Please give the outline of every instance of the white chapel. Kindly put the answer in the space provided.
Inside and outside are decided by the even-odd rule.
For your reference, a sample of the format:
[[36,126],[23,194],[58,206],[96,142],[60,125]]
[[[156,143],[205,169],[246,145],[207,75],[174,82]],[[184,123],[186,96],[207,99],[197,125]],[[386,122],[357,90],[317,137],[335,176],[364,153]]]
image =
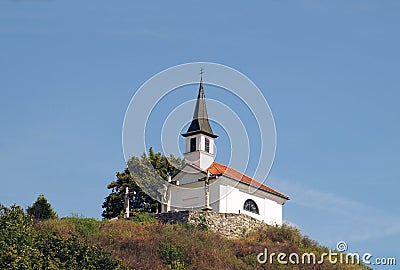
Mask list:
[[201,80],[194,112],[193,119],[186,133],[182,134],[186,141],[186,151],[184,154],[184,159],[185,163],[178,173],[168,179],[169,185],[163,200],[162,212],[189,210],[209,211],[223,213],[232,213],[245,214],[272,225],[282,225],[282,214],[283,206],[289,197],[271,188],[228,166],[215,162],[214,143],[214,139],[218,137],[213,132],[208,119],[204,90],[202,80]]

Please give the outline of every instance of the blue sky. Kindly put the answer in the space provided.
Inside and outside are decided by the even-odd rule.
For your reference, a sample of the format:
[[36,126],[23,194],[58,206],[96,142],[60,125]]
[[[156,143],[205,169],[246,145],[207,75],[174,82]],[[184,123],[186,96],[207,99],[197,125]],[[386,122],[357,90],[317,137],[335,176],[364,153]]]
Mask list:
[[398,34],[400,3],[396,1],[270,1],[242,4],[229,1],[138,3],[130,1],[13,1],[0,1],[0,184],[0,202],[7,205],[16,203],[25,207],[31,204],[40,193],[44,193],[61,217],[75,213],[100,218],[102,201],[109,191],[105,187],[124,166],[121,142],[122,125],[126,108],[136,89],[154,74],[174,65],[196,61],[208,61],[228,65],[247,75],[263,92],[274,115],[277,131],[277,149],[275,163],[266,182],[293,198],[285,205],[284,218],[300,227],[304,233],[330,247],[340,240],[348,241],[349,251],[370,252],[377,256],[399,256],[400,227],[399,190],[400,132],[399,81],[400,39]]

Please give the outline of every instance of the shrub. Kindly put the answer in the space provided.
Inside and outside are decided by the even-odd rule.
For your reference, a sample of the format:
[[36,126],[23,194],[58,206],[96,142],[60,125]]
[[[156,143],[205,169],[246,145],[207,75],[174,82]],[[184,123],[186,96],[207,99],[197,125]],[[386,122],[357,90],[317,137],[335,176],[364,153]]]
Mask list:
[[209,225],[207,217],[203,215],[200,215],[198,218],[196,227],[200,229],[201,230],[208,230],[208,227]]
[[175,243],[164,241],[160,243],[160,250],[159,250],[161,258],[170,266],[172,270],[184,270],[186,269],[185,265],[184,254],[184,248],[181,246]]
[[69,238],[64,238],[56,232],[50,233],[45,233],[34,228],[32,217],[24,213],[21,207],[13,205],[10,208],[0,205],[0,269],[4,270],[13,269],[67,269],[127,269],[123,265],[120,260],[112,259],[110,255],[97,247],[91,246],[74,235]]
[[144,212],[133,212],[131,217],[129,218],[133,221],[137,223],[156,222],[157,220],[153,217],[152,217],[150,213]]
[[70,217],[66,217],[68,218],[64,218],[65,222],[74,226],[75,232],[76,233],[80,235],[87,236],[93,234],[97,234],[99,231],[99,225],[102,222],[93,218],[86,218]]

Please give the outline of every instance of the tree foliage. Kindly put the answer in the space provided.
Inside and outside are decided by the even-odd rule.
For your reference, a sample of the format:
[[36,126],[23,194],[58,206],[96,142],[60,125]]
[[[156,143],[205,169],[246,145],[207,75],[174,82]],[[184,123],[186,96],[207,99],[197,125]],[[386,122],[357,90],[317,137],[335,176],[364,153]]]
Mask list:
[[43,194],[40,194],[37,199],[33,204],[33,205],[27,208],[27,213],[37,220],[40,220],[52,218],[56,218],[57,216],[56,212],[53,209],[51,205],[44,196]]
[[146,186],[146,190],[152,190],[156,191],[161,179],[163,182],[169,174],[170,176],[174,175],[183,164],[182,158],[177,158],[173,155],[166,157],[161,152],[155,153],[151,147],[150,147],[148,156],[145,152],[139,157],[132,157],[128,162],[128,168],[127,168],[121,172],[116,173],[116,180],[113,181],[106,187],[112,191],[106,198],[102,206],[104,210],[102,214],[103,218],[112,218],[123,215],[124,207],[124,197],[126,186],[131,192],[135,191],[136,195],[130,197],[130,208],[135,211],[148,212],[156,212],[158,207],[158,202],[154,199],[157,194],[146,194],[141,187]]
[[91,246],[81,241],[74,235],[66,239],[55,233],[42,233],[36,230],[33,225],[34,223],[31,215],[25,214],[21,207],[14,205],[8,208],[0,204],[0,269],[8,270],[9,269],[73,269],[126,269],[119,260],[112,259],[109,254],[104,252],[99,248]]

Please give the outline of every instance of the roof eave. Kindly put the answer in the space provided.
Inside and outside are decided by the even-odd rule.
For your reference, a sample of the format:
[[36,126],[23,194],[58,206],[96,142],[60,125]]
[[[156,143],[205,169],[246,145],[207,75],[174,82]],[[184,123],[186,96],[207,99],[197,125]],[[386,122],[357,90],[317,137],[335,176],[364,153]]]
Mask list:
[[212,133],[210,133],[200,130],[196,130],[198,131],[185,132],[187,133],[180,134],[184,137],[186,137],[199,134],[204,134],[208,136],[213,138],[217,138],[219,136]]
[[277,192],[275,192],[268,190],[263,189],[258,186],[247,183],[236,179],[227,175],[222,173],[217,176],[224,176],[239,183],[246,184],[244,185],[250,186],[256,188],[258,189],[256,190],[260,190],[279,197],[286,200],[290,200],[289,197],[283,194],[281,194]]

